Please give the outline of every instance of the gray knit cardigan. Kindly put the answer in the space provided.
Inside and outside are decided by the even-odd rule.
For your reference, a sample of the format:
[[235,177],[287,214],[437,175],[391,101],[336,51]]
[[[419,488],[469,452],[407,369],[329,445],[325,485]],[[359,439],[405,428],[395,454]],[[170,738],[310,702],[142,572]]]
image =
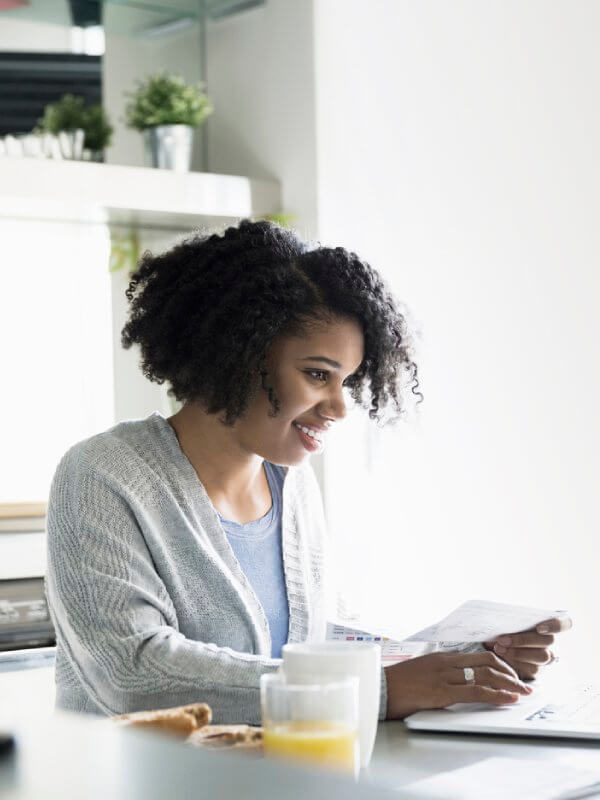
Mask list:
[[[72,447],[61,460],[52,482],[48,510],[48,562],[46,590],[57,639],[56,682],[58,708],[106,715],[206,701],[212,708],[216,723],[260,723],[259,680],[263,673],[276,670],[281,661],[270,657],[271,643],[267,619],[259,601],[235,557],[210,500],[168,421],[156,412],[145,419],[127,421]],[[320,491],[311,466],[307,463],[286,469],[283,488],[282,538],[284,569],[290,613],[288,642],[323,640],[329,610],[333,609],[334,588],[328,585],[326,528]],[[380,718],[384,718],[387,704],[385,674],[382,669]]]

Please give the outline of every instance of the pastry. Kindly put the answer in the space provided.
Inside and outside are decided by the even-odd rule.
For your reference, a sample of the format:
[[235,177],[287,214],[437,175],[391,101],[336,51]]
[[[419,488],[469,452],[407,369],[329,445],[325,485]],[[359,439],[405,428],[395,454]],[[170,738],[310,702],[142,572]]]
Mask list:
[[185,706],[149,711],[134,712],[113,717],[112,720],[123,726],[159,730],[167,732],[182,738],[186,738],[195,731],[210,723],[212,716],[211,708],[206,704],[199,703]]
[[207,725],[191,734],[186,743],[196,746],[207,748],[247,748],[254,749],[262,747],[262,728],[241,724],[237,725]]

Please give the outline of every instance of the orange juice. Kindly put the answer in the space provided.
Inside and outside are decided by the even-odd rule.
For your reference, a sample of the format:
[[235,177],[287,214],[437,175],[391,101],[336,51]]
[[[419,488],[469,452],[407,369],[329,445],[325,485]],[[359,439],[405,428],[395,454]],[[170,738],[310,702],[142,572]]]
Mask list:
[[340,771],[356,775],[358,770],[358,742],[356,730],[340,723],[316,722],[291,722],[265,727],[263,735],[264,749],[266,755],[306,762],[310,762]]

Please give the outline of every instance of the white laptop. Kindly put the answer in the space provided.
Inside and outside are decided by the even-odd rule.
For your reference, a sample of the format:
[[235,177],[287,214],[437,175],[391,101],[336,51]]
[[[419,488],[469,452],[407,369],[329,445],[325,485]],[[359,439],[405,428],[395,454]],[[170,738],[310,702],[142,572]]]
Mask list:
[[405,719],[406,726],[412,730],[450,732],[469,734],[473,733],[600,740],[600,684],[585,683],[577,686],[544,688],[535,689],[533,694],[510,706],[491,706],[487,704],[457,704],[444,709],[418,712]]

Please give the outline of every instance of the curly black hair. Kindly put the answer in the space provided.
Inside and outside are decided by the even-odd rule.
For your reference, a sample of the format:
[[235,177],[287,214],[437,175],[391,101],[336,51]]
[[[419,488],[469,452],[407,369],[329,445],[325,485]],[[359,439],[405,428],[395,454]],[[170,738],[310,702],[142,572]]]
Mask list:
[[[259,385],[268,393],[272,416],[277,414],[281,405],[268,381],[265,356],[271,344],[280,336],[304,334],[309,323],[347,317],[358,322],[364,334],[364,358],[358,370],[344,381],[354,401],[369,411],[369,417],[381,422],[383,409],[392,410],[385,423],[398,420],[404,408],[404,393],[407,388],[421,400],[416,365],[412,358],[410,338],[404,318],[379,274],[357,255],[342,248],[310,247],[291,231],[269,222],[244,220],[237,226],[228,228],[222,235],[192,236],[165,253],[155,256],[146,251],[132,276],[126,294],[130,307],[129,318],[121,333],[124,348],[140,344],[144,376],[160,384],[168,380],[171,394],[182,402],[202,401],[210,414],[224,411],[224,423],[231,425],[242,416]],[[362,399],[367,382],[370,394],[370,404]]]

